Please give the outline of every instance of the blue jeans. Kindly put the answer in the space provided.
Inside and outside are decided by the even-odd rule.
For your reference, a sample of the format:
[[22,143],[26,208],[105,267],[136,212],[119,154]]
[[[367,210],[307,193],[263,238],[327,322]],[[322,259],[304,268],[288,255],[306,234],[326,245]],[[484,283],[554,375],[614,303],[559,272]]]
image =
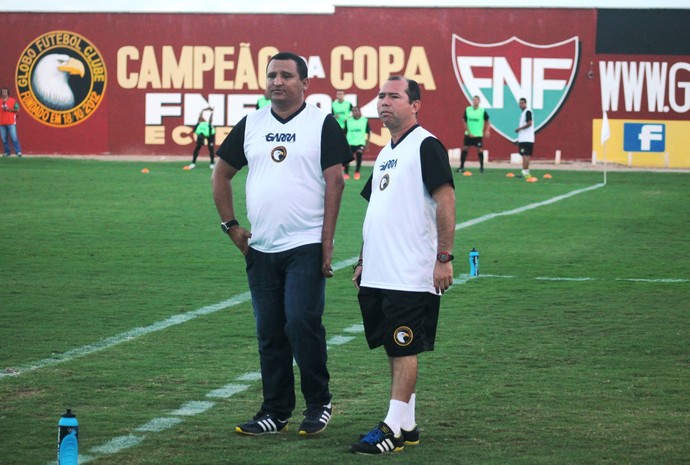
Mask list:
[[321,244],[309,244],[280,253],[263,253],[250,248],[246,258],[248,279],[252,297],[257,333],[263,389],[263,403],[261,409],[284,419],[290,417],[295,407],[295,388],[293,366],[293,356],[300,371],[301,388],[307,407],[326,405],[331,401],[327,364],[326,333],[322,320],[325,304],[325,278],[321,272],[322,251]]
[[8,139],[8,135],[12,142],[16,153],[19,154],[21,153],[21,149],[16,130],[16,125],[12,124],[13,125],[0,125],[0,134],[4,147],[4,153],[10,155],[10,147]]

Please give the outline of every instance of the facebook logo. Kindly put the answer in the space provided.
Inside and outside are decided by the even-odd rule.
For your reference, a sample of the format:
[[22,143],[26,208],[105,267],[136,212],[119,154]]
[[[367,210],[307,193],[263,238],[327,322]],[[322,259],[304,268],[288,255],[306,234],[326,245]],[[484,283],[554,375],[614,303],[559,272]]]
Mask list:
[[665,152],[665,124],[651,123],[624,123],[624,150],[628,152]]

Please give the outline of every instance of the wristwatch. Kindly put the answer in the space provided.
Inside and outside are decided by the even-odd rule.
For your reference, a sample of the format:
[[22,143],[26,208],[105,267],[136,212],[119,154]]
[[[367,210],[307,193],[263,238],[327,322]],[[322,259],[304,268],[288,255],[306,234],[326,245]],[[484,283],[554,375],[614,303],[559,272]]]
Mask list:
[[235,226],[239,226],[239,222],[235,219],[233,219],[226,222],[222,222],[221,224],[221,228],[223,232],[227,234],[231,228]]
[[437,255],[437,260],[441,263],[446,263],[452,261],[454,258],[454,256],[448,252],[442,251],[444,252],[439,252]]

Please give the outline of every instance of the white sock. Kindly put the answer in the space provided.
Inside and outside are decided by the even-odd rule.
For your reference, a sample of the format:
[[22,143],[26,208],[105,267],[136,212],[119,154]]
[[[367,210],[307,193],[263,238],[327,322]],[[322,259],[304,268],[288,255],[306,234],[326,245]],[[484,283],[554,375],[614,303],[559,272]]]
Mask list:
[[410,398],[406,414],[401,424],[401,428],[407,431],[412,431],[416,427],[415,410],[415,405],[416,395],[417,394],[413,393]]
[[401,401],[395,400],[391,400],[389,406],[389,410],[387,415],[384,421],[390,428],[393,432],[396,437],[400,436],[401,432],[401,424],[404,420],[408,409],[408,404]]
[[529,174],[529,169],[524,170],[523,168],[522,173],[524,176],[528,176]]

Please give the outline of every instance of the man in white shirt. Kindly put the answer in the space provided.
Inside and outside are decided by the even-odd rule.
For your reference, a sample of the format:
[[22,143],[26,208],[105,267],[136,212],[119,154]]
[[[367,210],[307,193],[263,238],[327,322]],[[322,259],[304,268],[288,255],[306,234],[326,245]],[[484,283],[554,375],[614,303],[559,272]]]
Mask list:
[[455,201],[453,175],[445,148],[438,139],[418,124],[417,115],[421,105],[420,89],[415,81],[399,76],[394,76],[384,83],[379,93],[377,106],[380,119],[391,132],[391,143],[382,149],[376,161],[373,173],[361,193],[369,202],[363,228],[363,246],[360,260],[355,267],[353,279],[359,291],[358,297],[364,324],[366,338],[370,348],[384,346],[390,362],[392,382],[388,413],[385,419],[350,448],[353,453],[376,454],[401,451],[405,445],[419,444],[419,433],[415,417],[416,387],[419,352],[433,351],[440,304],[440,295],[449,288],[453,281],[452,252],[455,229]]
[[519,105],[522,111],[520,116],[519,125],[515,130],[518,135],[518,146],[519,152],[522,157],[522,171],[520,177],[530,177],[529,169],[530,159],[532,155],[535,138],[533,115],[532,110],[527,107],[527,102],[525,98],[520,98]]

